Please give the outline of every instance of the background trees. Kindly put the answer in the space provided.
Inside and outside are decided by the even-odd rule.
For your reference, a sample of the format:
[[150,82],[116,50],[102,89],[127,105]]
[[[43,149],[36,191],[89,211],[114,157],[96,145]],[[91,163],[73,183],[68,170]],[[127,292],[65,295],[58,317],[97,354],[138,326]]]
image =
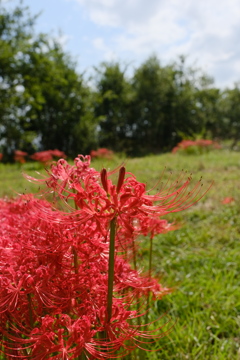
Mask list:
[[[132,85],[134,93],[134,97],[132,107],[131,120],[130,120],[135,147],[135,153],[158,152],[164,150],[169,139],[168,133],[166,138],[167,117],[170,113],[173,99],[173,95],[172,70],[170,66],[165,68],[160,65],[159,60],[155,57],[151,57],[137,69],[135,70],[132,81]],[[169,133],[171,133],[172,127],[170,118],[169,121]]]
[[221,120],[218,124],[219,128],[219,137],[226,139],[232,139],[232,148],[234,148],[240,139],[240,84],[238,81],[235,85],[233,89],[226,89],[221,93],[221,97],[219,101],[219,110],[221,114]]
[[99,67],[95,69],[96,74],[95,81],[96,87],[94,112],[98,122],[98,138],[99,146],[110,148],[116,151],[131,151],[131,145],[129,141],[129,137],[131,129],[129,124],[130,116],[130,110],[132,98],[132,92],[131,85],[125,74],[126,68],[122,69],[120,64],[116,62],[117,63],[102,63]]
[[28,13],[24,16],[27,9],[18,7],[11,12],[7,12],[1,5],[0,16],[0,92],[0,96],[1,100],[0,105],[0,136],[1,144],[5,151],[5,153],[10,153],[15,147],[19,147],[23,135],[22,128],[21,119],[24,114],[24,101],[22,81],[22,75],[19,69],[19,64],[24,56],[24,52],[31,38],[30,34],[34,20]]
[[[83,77],[76,72],[76,66],[69,55],[65,53],[57,42],[42,34],[33,36],[33,27],[35,19],[29,15],[27,8],[19,6],[9,13],[1,6],[0,19],[0,43],[2,51],[0,53],[0,94],[1,98],[0,113],[1,123],[0,127],[1,145],[6,156],[10,155],[14,149],[20,148],[28,151],[58,148],[73,156],[79,151],[89,151],[91,147],[95,145],[92,114],[89,105],[89,89],[84,83]],[[87,137],[89,141],[85,142]]]
[[136,70],[133,77],[133,83],[134,95],[132,124],[133,128],[133,136],[137,145],[138,152],[146,153],[155,153],[171,149],[174,145],[183,136],[191,136],[199,131],[199,124],[196,120],[195,111],[196,113],[195,90],[194,83],[189,74],[194,71],[184,67],[184,58],[182,57],[179,62],[162,67],[157,57],[151,57]]
[[[77,74],[75,70],[75,66],[68,55],[65,54],[57,43],[51,44],[44,38],[34,43],[27,53],[29,61],[22,64],[21,72],[23,77],[23,85],[25,89],[24,93],[27,97],[27,109],[24,118],[25,126],[28,121],[27,126],[29,130],[34,131],[37,135],[41,148],[46,149],[59,148],[69,155],[73,155],[79,150],[89,151],[89,144],[86,144],[85,138],[93,135],[88,133],[86,121],[88,110],[88,105],[86,100],[88,97],[88,88],[84,84],[82,76]],[[92,120],[89,117],[89,128]],[[83,132],[78,131],[80,126]],[[89,143],[95,143],[92,139]]]
[[222,90],[215,87],[212,79],[197,68],[186,65],[186,59],[182,56],[173,63],[162,65],[157,56],[151,56],[131,73],[129,68],[118,62],[101,63],[95,70],[95,74],[91,82],[76,71],[76,65],[69,54],[65,53],[59,43],[45,34],[34,34],[34,25],[36,17],[30,15],[27,8],[21,5],[12,10],[6,10],[0,0],[0,95],[0,152],[4,152],[4,160],[10,159],[14,150],[19,149],[30,153],[35,151],[58,148],[72,157],[79,153],[88,153],[92,149],[103,147],[135,156],[169,151],[183,138],[203,137],[224,139],[231,138],[233,146],[238,142],[240,131],[240,88],[238,83],[233,89]]

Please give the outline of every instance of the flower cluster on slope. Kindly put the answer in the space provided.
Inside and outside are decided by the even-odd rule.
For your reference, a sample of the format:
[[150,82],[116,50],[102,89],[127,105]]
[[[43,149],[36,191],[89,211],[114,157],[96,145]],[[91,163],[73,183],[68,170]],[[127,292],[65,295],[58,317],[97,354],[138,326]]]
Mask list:
[[206,151],[213,149],[217,149],[221,148],[219,144],[216,142],[212,140],[204,139],[200,139],[196,140],[182,140],[179,144],[178,142],[177,146],[172,149],[172,153],[181,152],[190,153],[194,152],[199,151],[199,152]]
[[100,148],[96,150],[91,150],[90,154],[91,158],[101,158],[110,159],[112,158],[114,154],[113,151],[106,148]]
[[[58,149],[53,149],[55,150],[48,150],[44,151],[36,152],[32,155],[30,155],[26,152],[19,150],[15,150],[13,154],[13,160],[18,163],[23,164],[30,158],[31,159],[39,162],[43,164],[47,164],[51,162],[56,159],[63,158],[67,158],[66,154]],[[0,153],[0,162],[3,158],[3,155],[4,154]]]
[[29,155],[27,154],[29,153],[25,152],[19,150],[15,150],[14,153],[14,161],[17,162],[21,163],[22,164],[26,162],[26,157]]
[[30,156],[31,159],[37,161],[41,163],[46,164],[47,164],[54,160],[52,159],[58,158],[56,159],[63,158],[65,159],[67,157],[65,153],[57,149],[53,150],[48,150],[37,152]]

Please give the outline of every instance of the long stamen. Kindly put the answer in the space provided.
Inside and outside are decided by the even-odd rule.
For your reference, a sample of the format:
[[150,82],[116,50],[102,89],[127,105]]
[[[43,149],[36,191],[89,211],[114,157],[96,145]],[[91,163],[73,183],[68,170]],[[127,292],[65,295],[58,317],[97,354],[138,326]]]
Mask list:
[[[149,279],[151,278],[152,268],[152,259],[153,243],[153,236],[150,236],[150,240],[149,253],[149,266],[148,273]],[[148,324],[148,315],[150,299],[150,290],[148,290],[147,297],[147,305],[146,312],[145,323]]]

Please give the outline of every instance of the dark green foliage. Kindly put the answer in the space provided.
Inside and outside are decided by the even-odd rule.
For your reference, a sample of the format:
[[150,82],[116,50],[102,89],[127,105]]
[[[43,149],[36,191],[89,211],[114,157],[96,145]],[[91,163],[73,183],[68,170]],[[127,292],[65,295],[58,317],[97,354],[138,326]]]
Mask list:
[[5,152],[9,154],[14,149],[20,145],[22,133],[20,115],[23,111],[22,106],[23,99],[19,86],[22,82],[21,74],[19,71],[19,63],[23,57],[23,53],[30,39],[30,33],[34,19],[27,14],[27,21],[24,14],[27,9],[20,7],[15,8],[12,12],[8,12],[1,7],[0,14],[0,88],[0,96],[1,100],[0,105],[0,138],[5,148]]
[[1,98],[0,113],[1,124],[0,129],[1,143],[6,160],[16,148],[30,152],[35,150],[52,149],[57,148],[72,156],[79,152],[89,152],[95,142],[92,112],[89,107],[89,88],[84,84],[82,76],[77,74],[74,63],[68,55],[64,53],[60,45],[55,41],[42,34],[34,36],[33,31],[34,18],[30,17],[27,9],[20,5],[13,10],[8,12],[1,6],[0,15],[0,94]]
[[[97,91],[97,101],[95,107],[95,113],[100,122],[99,141],[101,146],[109,147],[116,151],[124,151],[131,155],[143,155],[147,153],[157,153],[172,149],[176,142],[180,140],[182,136],[193,136],[206,130],[208,114],[204,107],[208,105],[204,99],[203,91],[211,91],[207,88],[211,82],[209,78],[203,75],[196,70],[185,66],[185,60],[182,56],[177,63],[170,65],[162,66],[156,57],[152,56],[138,68],[135,71],[131,79],[127,78],[119,63],[104,63],[97,71],[96,83]],[[212,108],[208,106],[207,110]]]
[[[52,149],[56,148],[60,149],[70,156],[79,151],[89,151],[89,145],[86,146],[85,139],[93,136],[84,125],[88,110],[86,100],[88,93],[87,87],[84,86],[82,78],[78,76],[70,59],[61,49],[57,43],[51,47],[43,37],[42,42],[35,43],[28,53],[29,57],[29,61],[32,65],[29,70],[29,63],[24,63],[21,71],[23,75],[25,88],[31,91],[25,95],[31,97],[33,101],[31,108],[25,113],[25,120],[29,118],[29,127],[36,132],[41,139],[41,147],[44,149]],[[81,133],[77,129],[83,127],[85,131]],[[85,149],[81,143],[82,138],[85,146]],[[76,131],[79,135],[76,139]],[[44,53],[41,48],[45,48]],[[90,144],[93,139],[89,139]]]
[[96,88],[97,86],[95,109],[95,114],[99,122],[99,143],[100,147],[106,147],[118,152],[122,151],[131,152],[131,131],[129,123],[130,117],[129,109],[131,105],[132,92],[130,84],[125,75],[125,70],[122,70],[119,63],[102,63],[98,69],[96,69]]
[[219,107],[222,114],[221,122],[219,128],[220,126],[221,137],[227,139],[233,139],[232,145],[232,149],[240,139],[240,83],[236,83],[233,89],[226,89],[222,94]]
[[[131,119],[132,134],[135,144],[136,142],[135,152],[143,154],[147,152],[151,152],[156,153],[163,150],[168,142],[174,127],[173,118],[166,119],[168,118],[174,100],[173,97],[174,92],[172,79],[171,68],[169,67],[165,68],[161,67],[157,58],[153,57],[145,62],[140,68],[136,70],[133,79],[134,98],[133,105],[133,115]],[[168,136],[166,137],[166,132]]]
[[201,131],[203,138],[221,138],[221,130],[220,126],[221,119],[223,115],[220,110],[219,103],[221,98],[221,94],[220,90],[214,87],[210,87],[207,83],[207,86],[204,86],[196,92],[196,97],[195,99],[197,108],[196,117],[198,122],[202,127]]

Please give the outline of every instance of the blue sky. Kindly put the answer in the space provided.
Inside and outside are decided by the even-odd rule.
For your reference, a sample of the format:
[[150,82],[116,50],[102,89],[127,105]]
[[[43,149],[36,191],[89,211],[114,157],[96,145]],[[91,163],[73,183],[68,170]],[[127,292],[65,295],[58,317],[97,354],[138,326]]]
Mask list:
[[[179,55],[187,55],[188,63],[202,69],[210,75],[214,77],[216,86],[223,87],[232,87],[234,83],[240,80],[240,0],[201,0],[197,1],[189,0],[121,0],[24,0],[24,4],[29,6],[31,13],[43,12],[37,20],[36,31],[46,32],[59,39],[64,47],[77,61],[79,71],[89,71],[93,66],[97,66],[103,61],[119,60],[123,65],[128,64],[131,69],[138,66],[152,54],[156,54],[163,64],[176,60]],[[6,0],[9,7],[17,4],[17,0]]]

